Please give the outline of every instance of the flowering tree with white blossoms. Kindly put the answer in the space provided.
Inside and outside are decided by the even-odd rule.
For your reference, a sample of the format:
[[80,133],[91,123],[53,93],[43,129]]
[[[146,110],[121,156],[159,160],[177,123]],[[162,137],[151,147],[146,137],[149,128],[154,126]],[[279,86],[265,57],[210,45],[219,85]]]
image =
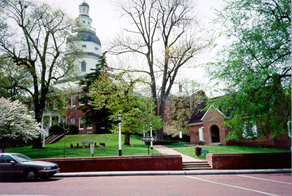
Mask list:
[[4,152],[5,142],[6,138],[10,138],[15,139],[20,138],[26,141],[30,139],[36,138],[38,137],[40,133],[45,135],[47,134],[45,130],[41,129],[40,124],[36,122],[36,121],[28,112],[28,110],[26,106],[19,101],[18,100],[14,101],[8,100],[10,99],[0,98],[0,138],[2,145],[2,152]]

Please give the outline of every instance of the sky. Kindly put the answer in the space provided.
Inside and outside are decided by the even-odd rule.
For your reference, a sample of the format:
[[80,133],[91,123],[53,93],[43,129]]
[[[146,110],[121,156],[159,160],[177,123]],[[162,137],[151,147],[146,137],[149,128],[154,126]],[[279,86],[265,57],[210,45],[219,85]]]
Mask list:
[[[92,27],[96,28],[96,33],[100,40],[102,44],[102,48],[106,48],[109,42],[124,29],[126,24],[124,22],[121,18],[121,14],[115,4],[120,0],[85,0],[85,1],[90,7],[89,15],[92,20]],[[197,2],[196,3],[196,10],[199,14],[200,26],[207,28],[212,26],[209,24],[214,17],[215,9],[221,9],[224,0],[193,0]],[[205,89],[207,92],[210,88],[209,79],[205,74],[203,67],[193,68],[184,67],[180,72],[177,78],[177,82],[186,78],[191,80],[195,80],[203,85],[200,87]],[[44,1],[53,7],[62,9],[66,13],[71,17],[74,18],[78,17],[79,13],[79,6],[84,0],[38,0],[40,1]],[[203,54],[198,56],[194,63],[198,65],[203,64],[207,62],[212,61],[212,56],[215,56],[217,50],[210,50]],[[178,85],[174,86],[174,91],[178,90]]]

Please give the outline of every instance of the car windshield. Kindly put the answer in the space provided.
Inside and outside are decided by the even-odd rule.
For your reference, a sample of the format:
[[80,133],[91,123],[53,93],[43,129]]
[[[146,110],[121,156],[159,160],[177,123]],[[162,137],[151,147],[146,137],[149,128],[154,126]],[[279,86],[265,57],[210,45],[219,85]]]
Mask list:
[[34,160],[22,154],[14,154],[13,157],[19,162],[25,162],[32,161]]

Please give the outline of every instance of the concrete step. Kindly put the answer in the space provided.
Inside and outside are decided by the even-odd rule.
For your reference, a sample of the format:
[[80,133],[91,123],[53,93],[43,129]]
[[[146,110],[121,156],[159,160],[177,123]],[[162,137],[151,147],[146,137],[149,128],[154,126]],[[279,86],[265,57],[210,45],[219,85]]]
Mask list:
[[183,162],[183,170],[210,170],[212,169],[210,165],[209,165],[207,161],[200,161],[196,162]]

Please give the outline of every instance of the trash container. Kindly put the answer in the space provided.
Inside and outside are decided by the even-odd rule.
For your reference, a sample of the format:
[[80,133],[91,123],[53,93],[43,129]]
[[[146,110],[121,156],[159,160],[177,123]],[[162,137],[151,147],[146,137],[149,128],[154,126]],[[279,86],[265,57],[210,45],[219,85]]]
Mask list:
[[195,154],[198,156],[202,155],[201,154],[201,152],[202,148],[200,147],[195,147]]

